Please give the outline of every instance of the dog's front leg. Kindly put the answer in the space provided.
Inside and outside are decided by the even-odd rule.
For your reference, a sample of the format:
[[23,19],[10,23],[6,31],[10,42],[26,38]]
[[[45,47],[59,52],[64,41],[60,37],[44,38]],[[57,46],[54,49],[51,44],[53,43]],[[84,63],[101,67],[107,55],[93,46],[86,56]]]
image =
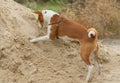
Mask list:
[[30,42],[33,42],[31,43],[36,42],[37,42],[41,40],[49,40],[50,38],[51,29],[50,31],[51,26],[49,26],[47,31],[47,35],[36,38],[31,39]]
[[47,35],[40,37],[31,39],[30,42],[33,42],[31,43],[36,42],[37,42],[41,40],[48,40],[49,39],[49,35]]

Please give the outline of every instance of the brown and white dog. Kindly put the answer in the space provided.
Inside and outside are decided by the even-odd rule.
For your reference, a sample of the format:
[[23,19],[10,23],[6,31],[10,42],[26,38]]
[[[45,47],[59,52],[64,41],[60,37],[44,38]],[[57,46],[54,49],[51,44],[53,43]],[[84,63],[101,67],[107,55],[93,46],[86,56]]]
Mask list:
[[39,26],[40,28],[46,26],[47,26],[48,31],[47,35],[41,37],[35,38],[30,40],[30,42],[36,42],[42,40],[47,40],[49,39],[54,40],[54,39],[59,37],[60,38],[70,38],[79,40],[80,44],[80,55],[86,64],[87,64],[88,68],[88,73],[86,79],[86,81],[89,81],[90,79],[93,68],[94,67],[90,61],[90,56],[92,56],[92,58],[97,67],[99,74],[100,72],[100,66],[98,62],[98,46],[97,42],[98,38],[98,34],[96,30],[93,28],[88,29],[84,26],[83,26],[80,24],[69,20],[61,16],[57,13],[53,11],[49,10],[44,10],[40,11],[33,12],[39,15],[38,16],[38,20]]

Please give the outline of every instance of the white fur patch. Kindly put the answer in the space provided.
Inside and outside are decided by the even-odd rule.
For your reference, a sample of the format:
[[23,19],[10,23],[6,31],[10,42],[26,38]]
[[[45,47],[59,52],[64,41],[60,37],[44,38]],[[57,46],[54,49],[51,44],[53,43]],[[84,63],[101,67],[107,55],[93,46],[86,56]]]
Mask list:
[[94,66],[92,65],[88,65],[88,73],[86,79],[86,81],[89,81],[90,79],[90,75],[91,77],[92,71]]
[[61,36],[58,38],[65,40],[75,40],[67,36]]
[[91,37],[91,33],[94,37],[95,36],[95,32],[93,31],[89,31],[88,36],[90,39]]
[[50,36],[46,35],[44,36],[43,36],[31,39],[30,42],[33,42],[31,43],[36,42],[43,40],[48,40],[50,38],[48,37]]
[[51,10],[42,10],[43,17],[44,21],[44,25],[46,25],[50,24],[50,21],[54,14],[55,16],[55,14],[59,15],[59,14]]

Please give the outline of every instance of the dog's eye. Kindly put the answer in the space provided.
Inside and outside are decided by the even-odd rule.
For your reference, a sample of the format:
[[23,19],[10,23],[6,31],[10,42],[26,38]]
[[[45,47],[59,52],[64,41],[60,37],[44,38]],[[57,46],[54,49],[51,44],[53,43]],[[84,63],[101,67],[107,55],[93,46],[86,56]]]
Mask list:
[[47,12],[48,11],[45,11],[45,15]]

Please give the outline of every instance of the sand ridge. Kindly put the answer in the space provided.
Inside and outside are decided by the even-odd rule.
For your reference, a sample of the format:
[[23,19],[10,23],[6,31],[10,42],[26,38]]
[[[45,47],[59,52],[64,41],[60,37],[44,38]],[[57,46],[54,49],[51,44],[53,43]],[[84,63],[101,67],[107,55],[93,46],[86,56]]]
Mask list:
[[[31,10],[17,3],[12,0],[1,0],[0,5],[0,83],[84,83],[87,72],[87,67],[83,61],[81,59],[79,53],[79,45],[78,43],[73,41],[69,41],[65,42],[64,40],[46,41],[41,41],[37,43],[31,43],[29,42],[29,38],[33,38],[46,33],[45,29],[41,29],[41,30],[37,28],[36,17],[35,13],[34,15]],[[101,75],[98,76],[95,72],[95,76],[92,82],[93,83],[119,83],[120,79],[119,66],[120,58],[119,51],[116,50],[116,47],[113,49],[112,45],[111,47],[107,45],[101,45],[100,48],[100,55],[103,59],[103,63]],[[102,43],[105,44],[107,43]]]

